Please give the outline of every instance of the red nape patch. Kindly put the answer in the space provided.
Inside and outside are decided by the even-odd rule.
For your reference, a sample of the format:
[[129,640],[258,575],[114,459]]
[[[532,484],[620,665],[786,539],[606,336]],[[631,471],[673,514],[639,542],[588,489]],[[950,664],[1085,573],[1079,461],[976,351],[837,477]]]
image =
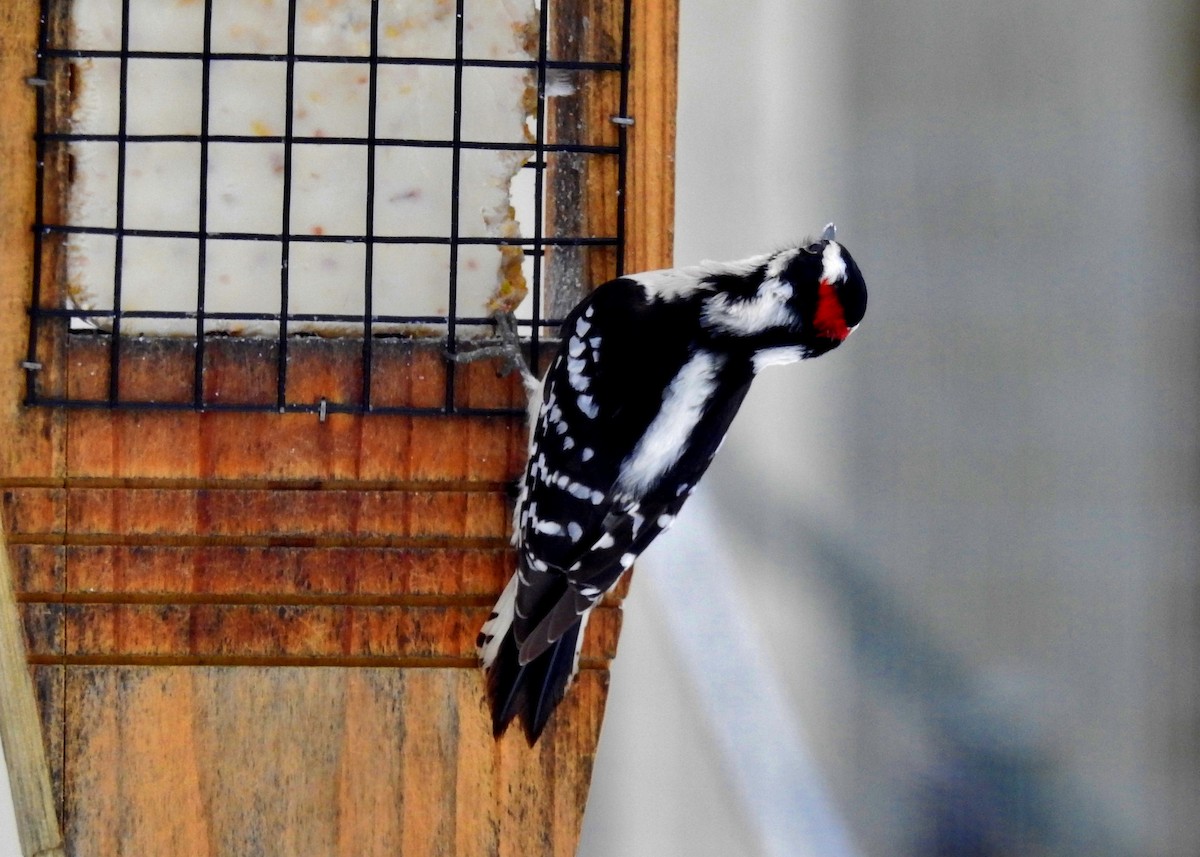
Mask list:
[[843,308],[836,292],[832,285],[827,280],[822,279],[819,284],[818,296],[813,321],[813,325],[818,334],[823,337],[840,341],[845,340],[850,332],[845,321]]

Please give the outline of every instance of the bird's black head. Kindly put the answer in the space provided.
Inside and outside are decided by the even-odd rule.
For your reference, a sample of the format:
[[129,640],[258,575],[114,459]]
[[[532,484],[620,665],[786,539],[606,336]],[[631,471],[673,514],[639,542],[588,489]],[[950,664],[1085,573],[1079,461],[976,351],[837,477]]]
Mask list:
[[861,321],[865,313],[867,302],[867,289],[860,270],[848,251],[834,239],[831,226],[821,239],[795,252],[782,267],[780,279],[791,284],[794,290],[791,303],[800,320],[799,328],[806,357],[818,356],[840,345]]
[[825,353],[843,342],[864,316],[868,294],[859,268],[846,250],[833,238],[832,225],[818,241],[726,266],[726,270],[708,273],[703,281],[707,288],[701,294],[700,316],[704,333],[718,348],[745,353],[752,358],[756,371],[764,366],[792,362]]

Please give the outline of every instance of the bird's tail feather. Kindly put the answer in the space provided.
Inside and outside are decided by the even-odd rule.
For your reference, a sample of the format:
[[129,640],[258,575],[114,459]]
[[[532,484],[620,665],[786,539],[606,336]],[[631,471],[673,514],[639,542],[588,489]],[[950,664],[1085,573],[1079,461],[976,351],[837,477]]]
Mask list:
[[517,714],[521,715],[527,739],[532,747],[542,733],[553,711],[564,696],[577,669],[579,649],[583,638],[586,615],[539,656],[525,665],[520,665],[518,649],[511,627],[506,630],[493,659],[487,666],[487,689],[492,711],[494,735],[499,739]]

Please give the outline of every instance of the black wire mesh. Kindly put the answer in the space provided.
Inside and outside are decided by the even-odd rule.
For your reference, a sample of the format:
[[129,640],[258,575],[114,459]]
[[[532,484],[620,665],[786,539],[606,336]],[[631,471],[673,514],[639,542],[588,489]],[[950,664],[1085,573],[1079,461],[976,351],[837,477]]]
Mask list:
[[[544,0],[536,7],[536,46],[529,61],[471,56],[468,44],[474,0],[454,0],[454,56],[389,56],[380,54],[381,9],[389,0],[369,0],[369,50],[358,56],[335,56],[299,52],[301,0],[287,0],[287,51],[254,53],[214,51],[214,0],[203,1],[203,45],[198,51],[131,47],[131,5],[139,0],[111,0],[119,10],[119,46],[96,48],[72,44],[71,0],[43,0],[39,51],[36,219],[26,403],[75,407],[327,412],[428,413],[508,413],[514,409],[460,402],[457,364],[446,359],[441,400],[390,401],[376,394],[380,373],[411,370],[414,352],[432,349],[452,355],[472,347],[463,332],[477,334],[492,322],[479,308],[460,305],[460,255],[473,245],[521,248],[529,293],[517,322],[536,362],[541,341],[558,336],[556,327],[586,281],[620,274],[623,253],[630,0],[611,0],[607,14],[615,35],[596,56],[583,47],[596,5]],[[214,229],[209,220],[212,160],[219,146],[265,146],[282,148],[282,193],[279,232]],[[446,151],[451,202],[448,221],[420,234],[380,234],[376,220],[380,152]],[[332,145],[328,152],[366,155],[363,228],[324,235],[298,231],[292,225],[297,155]],[[531,153],[522,170],[532,172],[532,216],[519,235],[464,234],[459,203],[464,158],[474,151]],[[198,146],[198,208],[195,230],[127,223],[130,163],[159,146]],[[403,66],[446,69],[453,77],[449,136],[387,137],[378,135],[380,71]],[[130,133],[130,63],[143,60],[200,65],[198,133]],[[284,67],[283,134],[213,133],[213,72],[223,63],[253,63],[255,68]],[[122,302],[126,242],[195,241],[195,302],[186,308],[133,309]],[[297,134],[296,73],[328,64],[357,66],[366,74],[367,112],[365,133]],[[527,142],[473,139],[464,133],[472,118],[464,112],[464,77],[488,69],[528,69],[536,92]],[[447,312],[405,315],[378,312],[376,285],[382,247],[444,247],[448,264],[444,283]],[[208,306],[211,245],[215,240],[279,248],[278,306],[267,312]],[[312,244],[361,248],[361,312],[299,312],[293,304],[292,258]],[[111,226],[73,222],[66,199],[73,176],[72,145],[115,145],[115,214]],[[66,286],[66,246],[72,236],[107,236],[113,244],[111,305],[76,305]],[[75,63],[114,62],[120,72],[115,134],[80,130],[72,121]],[[344,367],[352,354],[358,381],[354,396],[313,398],[311,385],[292,382],[296,367],[317,353]],[[122,361],[153,360],[164,366],[186,364],[186,375],[167,396],[127,388]],[[602,99],[612,124],[599,135],[579,126],[586,109],[566,98],[548,106],[556,75],[576,81],[571,90]],[[615,214],[597,231],[580,222],[578,194],[587,192],[616,200]],[[233,360],[261,382],[252,392],[223,388],[213,366]],[[55,361],[102,363],[102,384],[70,384]],[[168,336],[127,335],[150,318],[185,324],[193,334]],[[214,323],[264,325],[275,332],[249,338],[211,329]],[[313,325],[350,325],[354,331],[334,337],[312,335]],[[436,331],[434,338],[412,336],[411,328]]]

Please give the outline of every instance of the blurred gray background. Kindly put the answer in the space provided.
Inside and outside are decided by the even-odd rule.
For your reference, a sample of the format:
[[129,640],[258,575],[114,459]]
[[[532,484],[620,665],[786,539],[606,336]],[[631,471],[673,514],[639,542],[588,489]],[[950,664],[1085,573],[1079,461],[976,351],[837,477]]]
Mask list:
[[1194,3],[1121,0],[980,3],[793,0],[687,0],[682,4],[676,234],[676,261],[739,258],[795,242],[834,220],[872,290],[866,321],[843,349],[810,364],[774,369],[761,377],[713,470],[675,528],[643,557],[629,598],[580,855],[1189,855],[1200,853],[1197,534],[1197,79],[1200,13]]

